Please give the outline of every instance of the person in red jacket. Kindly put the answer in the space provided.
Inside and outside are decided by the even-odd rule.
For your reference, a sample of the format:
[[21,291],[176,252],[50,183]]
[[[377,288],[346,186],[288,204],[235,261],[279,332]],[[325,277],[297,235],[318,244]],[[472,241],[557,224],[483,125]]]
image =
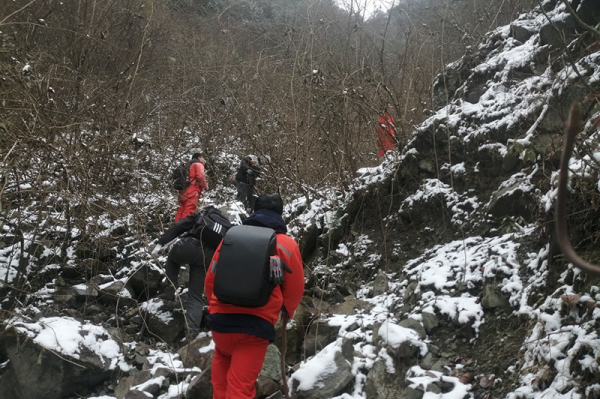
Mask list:
[[379,153],[380,158],[384,156],[387,151],[394,149],[394,144],[396,140],[396,136],[394,128],[394,120],[388,112],[389,105],[384,111],[378,118],[377,130]]
[[190,183],[187,189],[179,193],[179,208],[175,217],[175,223],[196,211],[198,202],[203,190],[207,190],[208,186],[205,174],[205,160],[200,153],[193,153],[190,163],[189,179]]
[[254,399],[256,392],[255,383],[262,368],[268,345],[275,339],[275,325],[280,315],[285,322],[292,317],[301,300],[304,290],[304,277],[302,260],[297,243],[290,237],[286,235],[287,227],[282,217],[284,203],[278,194],[267,194],[257,197],[252,215],[243,221],[243,225],[251,225],[269,227],[276,230],[277,254],[291,269],[293,273],[285,273],[285,278],[282,284],[275,287],[267,304],[261,307],[242,307],[219,301],[213,293],[215,270],[220,254],[220,244],[216,251],[205,279],[205,290],[209,305],[209,314],[205,317],[215,345],[212,369],[213,399]]

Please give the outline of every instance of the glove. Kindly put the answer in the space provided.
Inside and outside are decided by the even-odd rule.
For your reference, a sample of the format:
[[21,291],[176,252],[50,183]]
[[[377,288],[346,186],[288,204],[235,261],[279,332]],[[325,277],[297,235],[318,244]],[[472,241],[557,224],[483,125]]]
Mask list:
[[152,254],[153,256],[157,256],[160,251],[162,247],[162,245],[161,244],[157,244],[153,250],[152,249]]
[[281,260],[279,256],[275,255],[270,257],[270,280],[276,284],[282,284],[284,281],[284,273],[282,269],[282,264]]
[[247,171],[247,174],[251,176],[254,175],[254,171],[250,169]]

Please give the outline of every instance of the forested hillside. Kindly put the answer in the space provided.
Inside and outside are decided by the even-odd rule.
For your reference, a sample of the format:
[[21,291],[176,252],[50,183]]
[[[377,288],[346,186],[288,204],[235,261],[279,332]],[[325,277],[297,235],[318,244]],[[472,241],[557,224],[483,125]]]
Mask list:
[[[114,192],[133,168],[162,174],[166,166],[148,158],[150,148],[159,152],[161,159],[174,160],[196,143],[211,157],[224,150],[241,155],[247,152],[271,154],[278,165],[277,186],[286,192],[298,192],[304,186],[349,184],[358,168],[377,164],[375,130],[376,118],[386,104],[390,104],[402,142],[432,109],[430,82],[449,63],[477,44],[486,31],[510,21],[533,5],[533,1],[405,1],[386,14],[378,14],[365,21],[360,13],[351,14],[335,6],[333,1],[312,0],[226,1],[81,1],[75,6],[53,0],[25,2],[11,1],[2,6],[2,100],[3,125],[2,154],[8,154],[4,174],[19,174],[10,181],[33,182],[27,171],[33,170],[56,174],[83,174],[87,168],[95,171],[95,188]],[[82,176],[62,179],[74,196],[91,183]],[[218,164],[213,166],[214,178],[220,179]]]
[[[286,372],[294,399],[491,398],[596,398],[600,396],[598,281],[564,261],[554,239],[553,209],[564,128],[572,101],[583,103],[583,129],[571,165],[569,216],[570,235],[577,250],[592,261],[598,260],[598,119],[600,10],[595,0],[404,0],[367,18],[358,0],[341,8],[333,0],[167,0],[77,1],[32,0],[0,4],[0,280],[0,398],[210,398],[211,335],[205,332],[191,343],[184,338],[184,300],[171,302],[158,299],[165,257],[154,258],[149,253],[159,235],[172,224],[178,200],[169,180],[172,168],[198,150],[205,156],[209,185],[200,205],[216,205],[236,224],[247,214],[236,198],[231,177],[244,154],[269,155],[272,161],[258,185],[259,192],[281,192],[290,234],[299,242],[305,267],[306,295],[287,335]],[[275,347],[257,384],[260,398],[283,397]],[[377,118],[386,107],[395,120],[396,149],[380,159],[377,144]]]

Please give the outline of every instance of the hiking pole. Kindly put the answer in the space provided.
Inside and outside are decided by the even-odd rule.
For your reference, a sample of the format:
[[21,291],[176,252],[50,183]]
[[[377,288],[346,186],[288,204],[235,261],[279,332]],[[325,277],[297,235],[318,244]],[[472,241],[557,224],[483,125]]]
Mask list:
[[284,307],[282,310],[282,332],[281,334],[282,340],[281,357],[280,362],[282,378],[282,390],[284,395],[286,399],[291,399],[288,388],[287,383],[285,361],[286,351],[287,347],[286,332],[287,324],[289,321],[289,315],[286,309]]

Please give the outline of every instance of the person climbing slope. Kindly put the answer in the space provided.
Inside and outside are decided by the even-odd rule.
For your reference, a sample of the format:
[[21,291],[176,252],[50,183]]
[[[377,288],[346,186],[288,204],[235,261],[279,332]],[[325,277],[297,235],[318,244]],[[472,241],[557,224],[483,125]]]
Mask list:
[[179,208],[175,217],[175,223],[187,216],[192,214],[196,211],[199,200],[203,191],[208,189],[208,185],[205,173],[205,160],[200,153],[194,153],[190,161],[189,168],[189,186],[183,190],[179,192]]
[[256,181],[262,173],[261,166],[268,165],[270,164],[270,156],[267,155],[259,157],[255,155],[248,155],[242,159],[234,178],[236,182],[237,194],[237,200],[243,202],[246,207],[250,209],[254,209],[254,203],[256,199],[255,192]]

